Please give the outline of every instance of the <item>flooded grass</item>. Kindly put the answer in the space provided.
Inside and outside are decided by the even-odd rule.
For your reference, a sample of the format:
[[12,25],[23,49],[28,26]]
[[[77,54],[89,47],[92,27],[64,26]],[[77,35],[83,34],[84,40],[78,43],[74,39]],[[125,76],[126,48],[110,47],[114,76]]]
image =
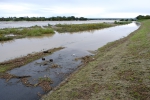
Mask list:
[[120,25],[129,24],[133,22],[131,21],[115,21],[114,24]]
[[116,22],[115,20],[114,24],[106,23],[102,23],[86,24],[58,24],[53,26],[49,24],[47,25],[49,26],[43,26],[43,27],[35,25],[36,26],[32,26],[27,28],[21,28],[23,27],[17,28],[8,28],[0,29],[0,41],[5,41],[21,38],[27,37],[42,36],[44,34],[52,34],[56,33],[53,31],[55,30],[61,33],[66,32],[75,32],[84,31],[97,29],[101,29],[110,27],[118,25],[128,24],[131,22]]
[[0,73],[3,73],[14,68],[23,66],[24,65],[37,59],[41,58],[42,60],[42,56],[43,57],[47,55],[49,55],[56,51],[63,49],[63,47],[58,47],[60,48],[56,48],[47,50],[46,54],[45,51],[32,54],[28,54],[27,56],[22,57],[7,61],[0,63]]
[[74,32],[85,31],[89,30],[100,29],[114,26],[114,25],[106,23],[96,23],[92,24],[57,24],[56,27],[58,27],[54,29],[57,29],[55,30],[61,33],[64,32]]
[[7,73],[2,73],[4,74],[1,73],[0,77],[1,79],[5,79],[7,83],[8,82],[9,82],[10,79],[19,79],[22,83],[23,84],[27,87],[36,87],[40,86],[43,90],[43,91],[48,92],[53,88],[49,85],[53,83],[51,79],[48,77],[41,77],[39,78],[37,83],[35,84],[30,83],[28,79],[28,78],[32,76],[18,76]]
[[150,20],[145,20],[141,22],[141,27],[136,31],[132,33],[128,36],[119,40],[109,43],[103,47],[99,49],[94,57],[95,59],[86,64],[86,66],[81,67],[78,71],[72,74],[66,81],[66,83],[64,83],[59,87],[55,88],[54,91],[42,97],[42,100],[50,100],[48,99],[57,100],[67,100],[71,98],[73,100],[79,99],[102,100],[118,100],[122,99],[133,100],[149,100],[150,98],[150,66],[150,58],[149,60],[150,54],[150,30],[149,26],[150,24]]
[[51,79],[48,77],[42,77],[44,78],[39,78],[38,86],[42,87],[42,89],[46,92],[48,92],[53,88],[49,85],[53,83]]
[[[34,27],[26,28],[8,28],[0,29],[0,41],[5,41],[14,39],[18,38],[22,38],[27,36],[31,36],[29,37],[34,36],[40,36],[44,34],[54,34],[54,30],[50,28],[42,28],[38,26],[32,26]],[[10,35],[8,34],[12,34],[15,36],[7,36],[5,35]]]

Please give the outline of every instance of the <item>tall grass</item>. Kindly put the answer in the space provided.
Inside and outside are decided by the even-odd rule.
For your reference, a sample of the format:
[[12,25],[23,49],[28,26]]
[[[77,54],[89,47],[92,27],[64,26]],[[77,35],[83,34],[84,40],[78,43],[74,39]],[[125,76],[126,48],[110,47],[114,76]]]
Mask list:
[[14,39],[11,37],[5,37],[4,35],[0,35],[0,41],[5,41]]
[[38,28],[34,28],[32,29],[25,29],[21,30],[21,33],[23,33],[27,36],[41,36],[43,34],[55,33],[54,32],[52,29],[47,28],[47,29]]
[[59,28],[56,28],[56,32],[57,31],[62,33],[63,32],[74,32],[83,31],[96,29],[100,29],[109,27],[114,26],[112,24],[102,23],[96,23],[92,24],[58,24],[55,26]]
[[3,28],[5,29],[0,29],[0,34],[13,34],[11,33],[16,34],[17,34],[19,30],[15,28]]

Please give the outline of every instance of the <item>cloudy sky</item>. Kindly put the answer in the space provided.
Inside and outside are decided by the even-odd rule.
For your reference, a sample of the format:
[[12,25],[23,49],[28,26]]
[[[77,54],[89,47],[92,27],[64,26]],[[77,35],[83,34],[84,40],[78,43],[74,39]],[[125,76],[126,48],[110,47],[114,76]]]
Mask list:
[[37,17],[43,16],[41,17],[63,16],[74,16],[78,17],[97,18],[134,18],[139,15],[150,15],[150,5],[149,7],[150,1],[148,0],[0,0],[0,17],[10,17],[8,16],[15,17],[21,17],[25,16],[34,17],[32,16]]

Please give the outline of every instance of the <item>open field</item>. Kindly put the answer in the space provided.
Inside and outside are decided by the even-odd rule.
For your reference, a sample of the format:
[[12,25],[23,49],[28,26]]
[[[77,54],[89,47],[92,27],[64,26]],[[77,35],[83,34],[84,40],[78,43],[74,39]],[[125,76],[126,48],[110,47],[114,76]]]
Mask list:
[[132,33],[128,36],[119,40],[109,43],[101,48],[98,49],[96,55],[92,57],[92,61],[86,61],[89,63],[87,63],[74,73],[65,81],[58,87],[48,94],[44,96],[43,96],[42,100],[75,100],[79,99],[90,100],[149,100],[150,98],[150,43],[150,20],[145,20],[141,22],[141,27],[136,31]]

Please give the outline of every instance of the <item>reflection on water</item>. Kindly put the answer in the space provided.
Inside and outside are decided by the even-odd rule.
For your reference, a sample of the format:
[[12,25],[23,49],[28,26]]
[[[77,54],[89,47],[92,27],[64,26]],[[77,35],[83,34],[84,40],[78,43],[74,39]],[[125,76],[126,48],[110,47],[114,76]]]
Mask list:
[[107,28],[100,30],[89,31],[70,33],[58,33],[52,34],[45,36],[30,38],[17,39],[12,41],[4,42],[0,43],[0,62],[5,61],[3,60],[8,60],[13,58],[18,57],[22,55],[26,55],[30,53],[48,49],[56,47],[60,47],[60,46],[69,48],[73,49],[84,50],[95,50],[109,42],[113,41],[128,35],[130,33],[136,30],[140,26],[138,26],[134,23],[130,23],[132,24],[119,26],[108,28]]

